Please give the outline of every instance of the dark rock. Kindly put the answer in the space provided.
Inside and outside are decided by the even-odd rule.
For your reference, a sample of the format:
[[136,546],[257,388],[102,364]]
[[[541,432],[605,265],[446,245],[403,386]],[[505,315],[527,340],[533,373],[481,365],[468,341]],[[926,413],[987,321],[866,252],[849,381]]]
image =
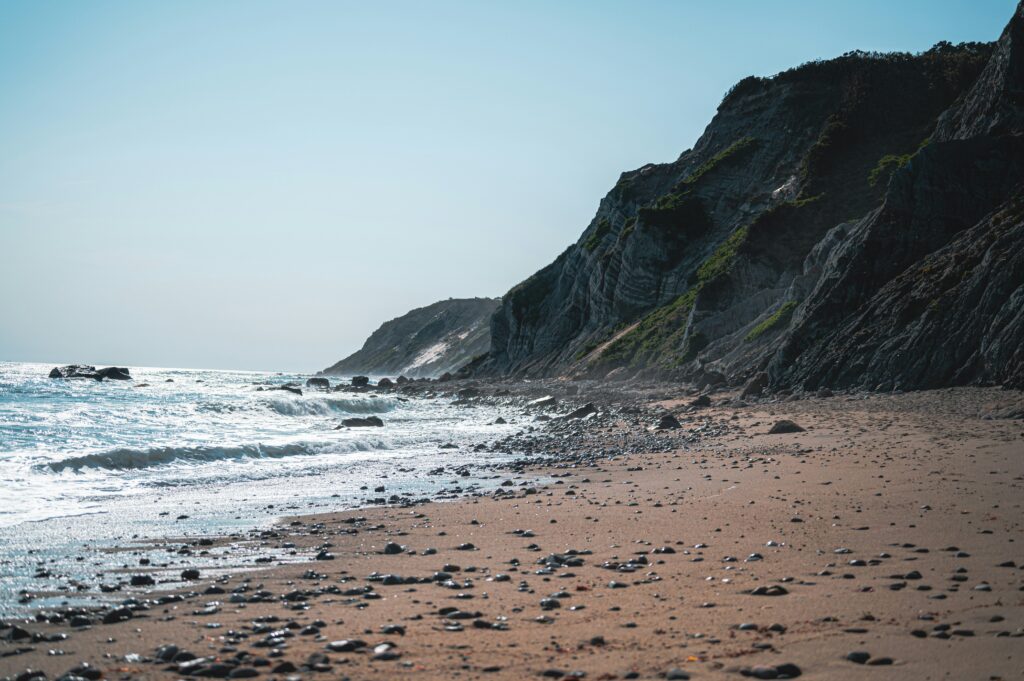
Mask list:
[[671,414],[666,414],[661,417],[656,427],[657,430],[669,430],[681,428],[681,425],[677,418]]
[[113,609],[105,613],[102,618],[102,622],[105,624],[111,624],[131,619],[133,617],[133,613],[128,607],[122,607]]
[[769,431],[769,434],[783,434],[804,432],[806,430],[794,422],[786,419],[783,419],[776,422]]
[[200,570],[193,568],[189,568],[181,571],[181,576],[182,580],[190,581],[191,580],[198,580],[200,577]]
[[91,379],[99,381],[108,378],[115,380],[130,380],[131,377],[127,368],[111,367],[98,370],[94,366],[88,365],[68,365],[61,367],[54,367],[49,373],[49,378],[74,379]]
[[96,371],[97,375],[104,379],[113,380],[132,380],[129,369],[124,367],[107,367]]
[[760,396],[769,383],[769,378],[767,373],[763,372],[757,372],[747,383],[744,387],[741,393],[741,398],[744,399]]
[[325,390],[330,390],[330,384],[329,379],[321,377],[312,377],[307,379],[305,383],[306,387]]
[[593,403],[587,403],[587,404],[560,418],[568,420],[580,419],[595,413],[598,411]]
[[368,417],[356,417],[344,419],[341,424],[342,427],[354,428],[357,427],[384,427],[384,422],[378,416],[370,416]]
[[368,386],[369,382],[369,376],[361,375],[351,377],[351,385],[355,387],[364,387]]
[[847,654],[844,658],[857,664],[863,664],[867,663],[871,656],[867,651],[854,651]]

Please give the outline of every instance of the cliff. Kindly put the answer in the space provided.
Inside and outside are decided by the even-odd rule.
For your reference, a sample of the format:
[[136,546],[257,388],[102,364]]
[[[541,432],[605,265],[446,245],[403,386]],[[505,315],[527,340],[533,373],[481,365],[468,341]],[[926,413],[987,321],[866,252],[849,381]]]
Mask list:
[[999,383],[1024,387],[1024,266],[1021,201],[1024,172],[1024,36],[1024,10],[1020,6],[996,44],[939,44],[922,54],[853,52],[832,60],[809,63],[769,78],[746,78],[731,89],[696,145],[669,164],[650,164],[621,176],[580,238],[549,265],[508,292],[493,318],[489,355],[473,365],[479,375],[537,376],[558,374],[623,377],[640,376],[738,384],[763,371],[773,387],[825,387],[911,388],[970,383]]
[[357,374],[417,377],[434,377],[457,369],[488,350],[490,342],[489,320],[501,299],[474,298],[445,300],[409,312],[385,323],[368,338],[360,350],[324,370],[324,374],[351,375]]

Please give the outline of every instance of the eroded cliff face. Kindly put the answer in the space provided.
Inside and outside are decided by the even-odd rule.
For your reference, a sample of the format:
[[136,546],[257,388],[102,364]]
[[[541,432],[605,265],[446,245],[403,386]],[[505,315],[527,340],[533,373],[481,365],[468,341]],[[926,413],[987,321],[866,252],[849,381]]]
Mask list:
[[499,299],[475,298],[445,300],[409,312],[385,323],[369,337],[360,350],[326,369],[322,373],[340,375],[406,376],[410,378],[435,377],[455,370],[487,351],[490,343],[489,319],[499,304]]
[[550,265],[508,292],[493,318],[490,352],[474,369],[481,374],[648,376],[737,383],[765,370],[775,386],[919,387],[974,382],[1021,381],[1022,289],[1019,255],[1018,191],[1024,178],[1022,29],[1024,14],[1020,7],[997,44],[940,45],[921,55],[855,53],[802,66],[769,79],[748,78],[735,86],[696,145],[672,163],[647,166],[622,175],[579,240]]

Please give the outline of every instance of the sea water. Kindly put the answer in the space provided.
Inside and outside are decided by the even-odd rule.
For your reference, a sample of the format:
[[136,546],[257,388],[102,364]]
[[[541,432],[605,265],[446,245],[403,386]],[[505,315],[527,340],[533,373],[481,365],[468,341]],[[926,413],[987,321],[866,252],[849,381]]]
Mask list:
[[[113,546],[140,545],[151,539],[225,533],[267,525],[284,515],[359,507],[383,484],[387,495],[409,493],[422,498],[463,481],[452,473],[429,475],[429,471],[470,463],[498,463],[512,456],[470,451],[473,445],[492,442],[517,430],[515,425],[494,425],[498,415],[515,422],[506,408],[456,405],[451,400],[410,398],[388,393],[324,392],[303,387],[303,395],[267,389],[290,381],[302,384],[307,376],[212,370],[131,368],[132,381],[48,379],[50,365],[0,362],[0,615],[24,609],[24,605],[74,604],[93,598],[92,589],[113,571],[132,567],[122,552],[108,551]],[[344,417],[372,415],[384,419],[384,428],[336,428]],[[66,587],[69,581],[82,584],[89,596],[78,597]]]

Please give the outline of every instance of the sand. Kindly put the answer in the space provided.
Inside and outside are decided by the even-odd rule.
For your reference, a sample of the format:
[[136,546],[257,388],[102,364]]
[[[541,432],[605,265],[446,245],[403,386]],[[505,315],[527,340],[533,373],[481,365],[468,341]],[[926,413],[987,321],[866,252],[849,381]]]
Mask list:
[[[996,389],[960,389],[887,396],[840,396],[685,411],[690,398],[656,404],[679,415],[684,427],[728,432],[681,448],[683,430],[664,433],[666,453],[623,456],[586,466],[532,471],[543,483],[512,475],[504,496],[283,519],[267,547],[288,543],[334,556],[223,577],[224,594],[190,595],[183,602],[138,611],[129,621],[74,630],[64,624],[16,623],[31,634],[68,634],[61,642],[0,641],[0,655],[28,646],[35,650],[0,658],[0,677],[40,669],[53,679],[85,660],[107,678],[182,678],[187,671],[285,679],[504,679],[582,677],[589,679],[736,678],[753,673],[765,679],[786,672],[808,679],[1024,679],[1024,421],[981,418],[995,408],[1020,403],[1020,394]],[[159,645],[171,644],[209,660],[193,669],[153,660]],[[265,589],[270,602],[230,603],[231,592],[242,585],[245,598]],[[785,417],[806,431],[769,436],[769,427]],[[425,583],[367,581],[373,573],[423,578]],[[348,640],[368,644],[353,651],[330,651],[329,643]],[[635,426],[624,421],[605,435],[611,440]],[[388,542],[404,547],[399,554],[384,553]],[[213,583],[200,578],[196,592]]]

